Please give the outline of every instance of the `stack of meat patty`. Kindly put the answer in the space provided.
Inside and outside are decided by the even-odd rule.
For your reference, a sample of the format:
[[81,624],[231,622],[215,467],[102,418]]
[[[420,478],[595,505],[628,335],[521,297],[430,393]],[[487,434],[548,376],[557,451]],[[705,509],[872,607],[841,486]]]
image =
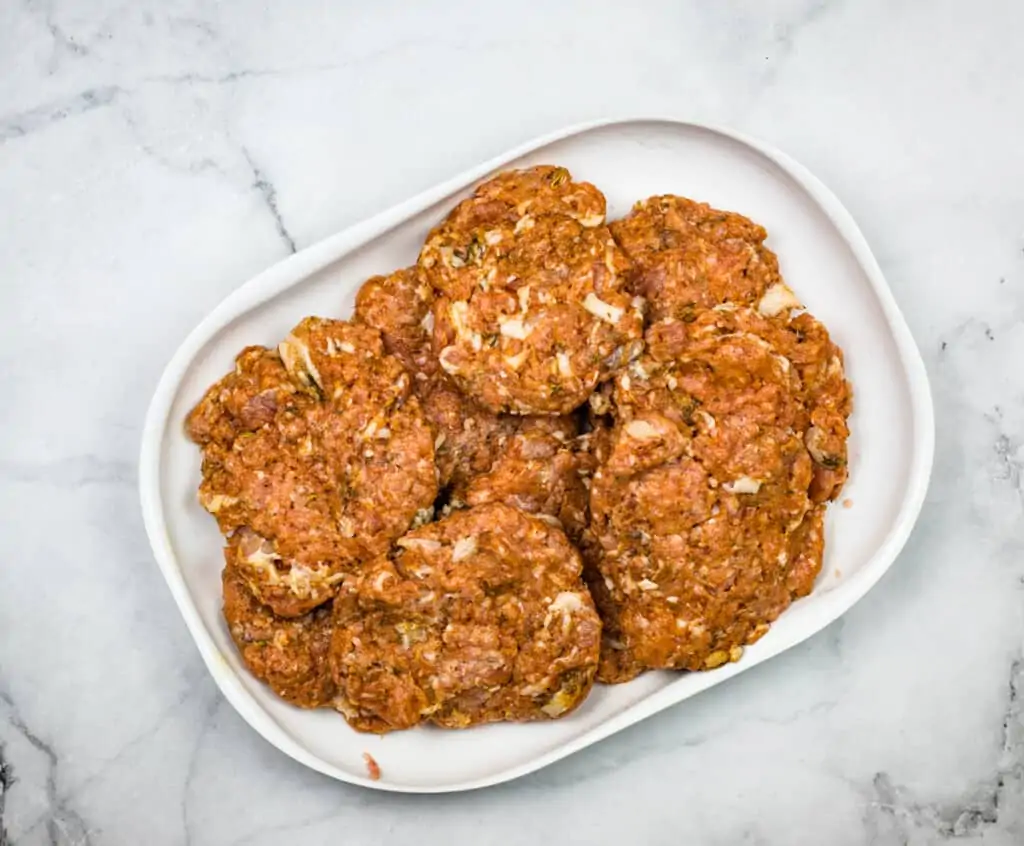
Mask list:
[[225,533],[224,615],[249,671],[296,706],[336,708],[359,731],[386,732],[428,722],[445,727],[560,717],[580,705],[596,681],[624,682],[650,669],[708,670],[739,658],[793,600],[810,592],[822,564],[824,508],[845,483],[850,394],[839,349],[783,282],[763,228],[740,216],[672,195],[649,198],[620,221],[605,225],[605,197],[591,184],[575,182],[565,168],[545,166],[501,174],[482,185],[430,233],[416,264],[364,283],[351,320],[305,317],[276,348],[250,347],[239,353],[235,370],[209,389],[187,420],[188,433],[204,452],[200,500]]

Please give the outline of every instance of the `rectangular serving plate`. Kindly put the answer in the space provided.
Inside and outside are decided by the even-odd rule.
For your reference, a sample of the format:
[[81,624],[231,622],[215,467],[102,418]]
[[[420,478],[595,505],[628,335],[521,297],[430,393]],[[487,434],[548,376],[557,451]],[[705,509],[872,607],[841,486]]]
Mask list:
[[[780,151],[731,131],[674,119],[603,120],[565,129],[527,143],[282,261],[236,290],[190,333],[163,373],[146,418],[140,458],[140,494],[146,529],[157,561],[206,664],[226,698],[261,736],[297,761],[336,779],[377,789],[425,793],[467,790],[500,783],[530,773],[758,664],[813,635],[849,609],[888,569],[907,539],[924,500],[934,451],[934,420],[927,375],[915,343],[863,235],[837,198],[812,174]],[[240,662],[221,617],[221,539],[213,519],[197,504],[200,452],[184,436],[183,419],[208,386],[231,368],[235,354],[247,344],[275,345],[304,315],[348,317],[359,285],[370,276],[413,263],[427,231],[480,180],[497,170],[541,163],[566,165],[577,179],[594,182],[607,196],[609,220],[624,215],[635,201],[653,194],[677,193],[746,215],[765,226],[787,282],[843,348],[856,399],[850,446],[850,479],[843,496],[853,507],[830,507],[824,567],[812,595],[794,604],[738,662],[707,673],[650,673],[626,685],[597,687],[582,707],[564,719],[545,723],[487,726],[459,732],[423,728],[378,738],[357,734],[334,711],[304,711],[285,704],[249,675]],[[363,753],[369,751],[380,765],[380,780],[369,780]]]

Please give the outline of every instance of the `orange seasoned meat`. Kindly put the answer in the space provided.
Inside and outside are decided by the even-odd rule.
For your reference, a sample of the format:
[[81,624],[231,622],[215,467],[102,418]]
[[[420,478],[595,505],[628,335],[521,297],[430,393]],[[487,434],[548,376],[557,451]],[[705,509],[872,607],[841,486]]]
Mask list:
[[330,605],[324,605],[300,617],[280,618],[256,599],[230,559],[223,572],[223,613],[231,636],[247,668],[258,679],[266,683],[280,697],[300,707],[315,708],[331,705],[334,697],[334,685],[329,663],[332,629]]
[[776,308],[790,295],[781,280],[776,255],[763,244],[767,236],[764,228],[739,214],[723,211],[679,196],[663,195],[638,202],[626,217],[610,224],[613,236],[633,264],[628,276],[632,291],[648,300],[651,319],[655,321],[670,317],[690,320],[698,310],[727,302],[748,305],[758,302],[771,290],[765,307]]
[[[586,401],[593,388],[639,352],[642,327],[641,302],[626,292],[627,259],[603,224],[604,201],[595,188],[573,182],[565,169],[545,168],[499,175],[462,203],[428,237],[418,264],[435,291],[433,345],[441,366],[463,392],[491,411],[524,414],[565,414]],[[535,199],[523,198],[522,184],[548,186]]]
[[415,523],[429,519],[437,492],[432,433],[417,399],[410,394],[409,376],[396,359],[385,354],[378,331],[342,322],[308,317],[293,330],[277,352],[247,349],[239,358],[236,370],[211,389],[189,417],[189,432],[205,446],[200,500],[228,537],[233,563],[259,600],[283,616],[299,616],[331,598],[345,572],[380,552]]
[[[758,639],[794,598],[808,593],[821,566],[823,541],[820,472],[828,471],[829,496],[837,495],[845,464],[845,419],[851,403],[839,352],[806,316],[766,318],[750,308],[725,307],[703,311],[690,323],[669,318],[647,330],[647,352],[616,378],[613,400],[615,419],[610,448],[594,475],[590,502],[592,522],[584,543],[591,589],[606,625],[600,679],[621,682],[648,668],[708,669],[738,658],[744,646]],[[825,420],[834,439],[823,466],[812,449],[826,442],[814,422]]]
[[501,503],[459,511],[407,534],[394,547],[347,580],[335,603],[332,662],[339,695],[338,705],[352,725],[362,731],[384,732],[414,726],[426,720],[449,729],[502,720],[519,721],[557,718],[576,708],[589,693],[597,667],[601,624],[581,577],[581,557],[558,528]]

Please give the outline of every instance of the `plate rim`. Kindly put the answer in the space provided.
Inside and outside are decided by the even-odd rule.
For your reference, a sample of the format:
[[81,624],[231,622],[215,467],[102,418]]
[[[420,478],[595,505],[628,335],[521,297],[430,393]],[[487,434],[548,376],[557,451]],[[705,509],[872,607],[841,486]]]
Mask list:
[[[815,635],[856,604],[889,569],[907,541],[924,504],[934,460],[935,424],[930,385],[923,358],[879,265],[854,218],[831,190],[805,167],[776,147],[725,126],[669,115],[607,117],[569,125],[520,144],[277,262],[233,290],[190,331],[164,368],[145,415],[139,457],[138,487],[144,526],[156,561],[205,665],[225,698],[260,736],[293,759],[339,781],[373,789],[401,793],[443,793],[467,791],[495,785],[532,773],[754,666]],[[184,375],[204,346],[230,322],[438,202],[517,159],[549,144],[605,128],[658,123],[715,134],[751,149],[773,162],[800,185],[846,241],[875,293],[894,342],[907,383],[913,444],[905,493],[888,534],[860,570],[840,587],[820,597],[815,630],[780,640],[761,656],[708,673],[695,690],[682,691],[671,683],[578,736],[526,762],[471,779],[438,785],[407,784],[369,779],[336,767],[308,751],[265,713],[229,667],[202,620],[190,594],[168,536],[161,492],[161,454],[172,405]]]

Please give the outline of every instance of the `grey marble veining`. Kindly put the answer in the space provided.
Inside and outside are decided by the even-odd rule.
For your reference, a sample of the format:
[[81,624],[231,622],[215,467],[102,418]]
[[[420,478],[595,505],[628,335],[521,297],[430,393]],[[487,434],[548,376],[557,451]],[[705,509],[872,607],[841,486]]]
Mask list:
[[[858,0],[739,2],[379,3],[9,0],[0,14],[0,514],[0,844],[371,844],[580,842],[666,844],[1024,844],[1024,247],[1024,4],[1010,0],[971,3]],[[263,742],[222,699],[203,667],[150,555],[137,506],[135,463],[144,409],[165,362],[191,326],[238,284],[286,255],[532,136],[584,118],[641,112],[672,113],[732,126],[781,146],[828,182],[862,225],[923,352],[935,393],[939,438],[933,482],[918,528],[892,571],[848,614],[801,647],[518,783],[467,795],[420,797],[377,794],[334,783],[294,763]]]

